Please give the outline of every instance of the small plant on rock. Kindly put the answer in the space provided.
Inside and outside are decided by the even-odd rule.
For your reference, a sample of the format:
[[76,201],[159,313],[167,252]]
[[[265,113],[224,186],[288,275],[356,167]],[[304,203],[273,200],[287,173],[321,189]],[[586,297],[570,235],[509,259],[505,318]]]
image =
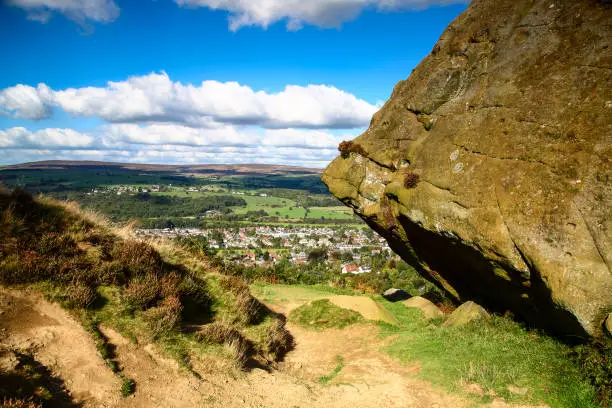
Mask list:
[[352,141],[344,141],[339,144],[338,148],[343,158],[348,158],[352,152],[363,156],[367,156],[367,154],[361,145]]
[[409,171],[408,170],[405,174],[404,179],[404,187],[407,188],[415,188],[419,182],[420,176],[416,173]]

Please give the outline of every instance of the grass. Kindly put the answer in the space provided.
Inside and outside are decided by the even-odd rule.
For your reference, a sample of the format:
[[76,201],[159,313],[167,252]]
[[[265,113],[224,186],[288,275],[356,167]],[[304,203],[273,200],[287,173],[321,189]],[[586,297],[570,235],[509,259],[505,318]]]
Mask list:
[[121,379],[121,396],[125,398],[129,396],[135,392],[136,385],[134,381],[122,376]]
[[336,377],[344,367],[344,360],[342,356],[336,356],[336,365],[332,372],[329,374],[325,376],[320,377],[318,380],[319,384],[324,385],[326,385]]
[[315,330],[330,329],[341,329],[353,324],[360,323],[365,321],[359,313],[354,311],[338,307],[332,304],[326,299],[320,299],[301,306],[294,310],[289,315],[289,320],[304,327]]
[[265,302],[275,304],[284,302],[288,300],[299,302],[300,301],[309,301],[332,295],[354,295],[357,293],[349,289],[338,288],[327,285],[288,285],[276,284],[254,283],[251,286],[251,290],[254,295]]
[[[486,391],[492,391],[506,400],[534,403],[544,402],[552,407],[583,408],[596,407],[593,388],[568,356],[569,348],[553,339],[534,332],[529,332],[516,323],[504,318],[493,317],[490,322],[479,322],[452,328],[433,327],[422,319],[417,309],[406,308],[401,304],[386,302],[385,306],[398,318],[401,324],[397,327],[380,323],[382,337],[396,336],[394,342],[382,350],[403,362],[419,361],[421,367],[419,375],[426,380],[446,387],[453,391],[461,391],[462,384],[477,383]],[[514,394],[508,390],[508,386],[527,388],[529,392],[524,396]]]

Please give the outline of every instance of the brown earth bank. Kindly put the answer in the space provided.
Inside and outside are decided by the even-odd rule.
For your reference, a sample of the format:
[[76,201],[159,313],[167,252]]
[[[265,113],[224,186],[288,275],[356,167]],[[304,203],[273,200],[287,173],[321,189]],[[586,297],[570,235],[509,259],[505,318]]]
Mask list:
[[[381,346],[378,328],[372,324],[361,324],[342,330],[309,331],[294,325],[287,325],[296,340],[295,349],[274,369],[253,369],[247,372],[223,371],[224,363],[211,356],[194,359],[192,373],[180,368],[176,361],[167,357],[153,344],[134,344],[109,327],[101,327],[102,331],[114,348],[115,355],[124,375],[135,381],[135,393],[125,398],[120,396],[120,381],[100,357],[90,336],[69,313],[56,304],[48,303],[38,292],[0,288],[0,343],[3,347],[29,354],[64,384],[66,392],[76,405],[87,407],[190,407],[200,406],[221,407],[427,407],[470,407],[476,405],[474,400],[449,394],[416,377],[419,367],[418,363],[406,366],[377,351]],[[339,357],[346,363],[339,373],[327,385],[321,385],[318,380],[333,370]],[[497,399],[485,406],[498,408],[521,407]]]
[[330,164],[321,177],[332,192],[389,241],[392,248],[410,263],[419,267],[420,273],[447,291],[459,303],[471,299],[499,313],[510,312],[520,319],[571,339],[602,335],[602,323],[612,308],[612,162],[612,10],[609,1],[473,0],[467,10],[448,26],[430,53],[409,77],[395,86],[391,98],[373,118],[369,128],[355,140],[340,144],[341,155]]

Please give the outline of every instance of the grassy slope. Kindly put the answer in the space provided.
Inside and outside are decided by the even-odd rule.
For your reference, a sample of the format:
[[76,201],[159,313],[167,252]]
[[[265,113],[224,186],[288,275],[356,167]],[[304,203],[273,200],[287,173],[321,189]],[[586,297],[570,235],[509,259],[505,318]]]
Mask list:
[[[109,325],[134,342],[156,342],[189,370],[189,360],[207,352],[230,358],[242,365],[250,358],[277,359],[290,345],[290,339],[281,320],[251,296],[248,287],[239,279],[217,275],[204,260],[166,242],[148,243],[135,240],[124,233],[112,229],[101,220],[79,210],[76,206],[61,204],[49,200],[37,199],[18,191],[11,193],[0,191],[0,284],[36,287],[53,300],[72,310],[96,340],[102,355],[115,371],[112,357],[106,357],[104,340],[97,328],[102,324]],[[238,350],[225,337],[217,337],[213,342],[197,334],[215,322],[229,328],[239,336],[242,348]]]
[[[493,317],[490,322],[479,322],[452,328],[445,328],[423,321],[420,310],[407,308],[400,303],[385,302],[386,307],[401,321],[399,327],[381,324],[382,337],[396,335],[397,339],[383,351],[403,361],[419,360],[421,368],[420,375],[429,381],[455,389],[461,388],[461,383],[477,383],[487,392],[491,391],[509,401],[543,402],[553,407],[596,407],[593,388],[581,374],[575,364],[568,356],[569,348],[555,340],[542,334],[527,331],[518,324],[502,317]],[[508,385],[528,389],[527,395],[522,396],[509,392]]]

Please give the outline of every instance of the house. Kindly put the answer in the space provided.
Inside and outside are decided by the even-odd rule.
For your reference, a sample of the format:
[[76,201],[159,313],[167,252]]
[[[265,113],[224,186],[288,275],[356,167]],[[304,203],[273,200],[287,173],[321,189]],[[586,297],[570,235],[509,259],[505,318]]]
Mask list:
[[351,264],[344,264],[342,267],[342,274],[349,274],[347,273],[355,274],[359,274],[359,268],[357,265]]

